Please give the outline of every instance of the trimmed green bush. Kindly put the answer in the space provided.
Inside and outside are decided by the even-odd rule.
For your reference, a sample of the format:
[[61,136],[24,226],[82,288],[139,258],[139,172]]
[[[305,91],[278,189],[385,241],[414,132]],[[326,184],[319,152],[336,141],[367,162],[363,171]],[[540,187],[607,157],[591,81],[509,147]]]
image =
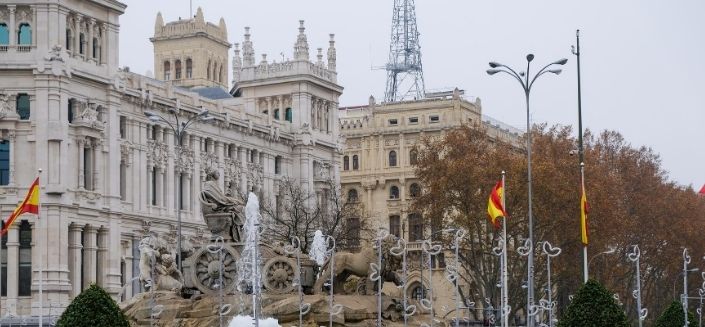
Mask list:
[[595,280],[590,280],[584,285],[583,285],[574,297],[563,316],[558,323],[558,327],[630,327],[624,312],[616,302],[608,290]]
[[[684,317],[683,308],[681,302],[673,301],[669,307],[663,312],[656,322],[656,327],[684,327]],[[689,311],[688,314],[688,319],[689,323],[688,326],[698,326],[693,313]]]
[[116,303],[108,294],[104,289],[92,283],[89,288],[85,290],[74,299],[63,313],[57,323],[56,327],[129,327],[129,324],[125,316]]

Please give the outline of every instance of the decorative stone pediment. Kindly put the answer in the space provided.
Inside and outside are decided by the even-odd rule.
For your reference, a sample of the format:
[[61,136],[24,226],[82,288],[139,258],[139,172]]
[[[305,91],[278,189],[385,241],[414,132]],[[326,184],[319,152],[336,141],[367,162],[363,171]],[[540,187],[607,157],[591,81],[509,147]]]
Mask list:
[[216,153],[202,152],[201,155],[201,168],[202,172],[206,172],[209,169],[213,170],[217,170],[217,165],[218,159]]
[[195,155],[193,150],[189,148],[185,147],[176,147],[175,166],[177,170],[183,172],[187,172],[193,169],[195,159],[194,158]]
[[64,58],[65,54],[63,50],[61,45],[54,45],[46,56],[38,61],[36,68],[39,73],[50,73],[55,76],[65,76],[70,78],[72,75],[72,68]]
[[263,176],[263,166],[258,163],[251,162],[247,164],[247,179],[254,185],[260,185],[262,184]]
[[14,103],[11,99],[9,95],[5,94],[0,94],[0,119],[5,120],[15,120],[19,119],[19,115],[16,112]]
[[101,131],[105,128],[103,122],[99,119],[102,108],[95,103],[89,100],[87,101],[82,101],[76,100],[74,103],[74,117],[72,125],[76,127],[85,127],[91,129]]
[[147,157],[150,164],[162,169],[166,167],[168,160],[168,155],[169,157],[167,145],[153,140],[147,140],[147,146],[148,150],[147,153]]

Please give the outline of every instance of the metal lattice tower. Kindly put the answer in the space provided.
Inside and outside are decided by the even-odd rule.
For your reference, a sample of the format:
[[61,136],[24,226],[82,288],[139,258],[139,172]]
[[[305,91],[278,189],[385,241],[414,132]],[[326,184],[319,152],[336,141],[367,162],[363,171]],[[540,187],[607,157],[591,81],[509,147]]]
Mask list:
[[414,0],[394,0],[390,49],[389,56],[389,60],[386,66],[387,74],[387,82],[385,94],[385,102],[393,102],[411,98],[418,99],[424,98],[425,94],[425,89],[421,59],[421,50],[419,40],[419,33],[417,27]]

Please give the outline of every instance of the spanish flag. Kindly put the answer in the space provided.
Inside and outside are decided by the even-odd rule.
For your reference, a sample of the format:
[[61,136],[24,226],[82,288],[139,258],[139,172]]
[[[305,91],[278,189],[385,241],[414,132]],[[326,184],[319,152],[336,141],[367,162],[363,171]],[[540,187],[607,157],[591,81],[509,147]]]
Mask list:
[[581,186],[580,214],[581,222],[581,240],[584,246],[587,246],[589,242],[588,237],[589,237],[588,228],[588,219],[589,207],[586,196],[584,181],[582,181]]
[[0,231],[0,235],[4,235],[17,218],[24,213],[28,213],[39,214],[39,177],[37,177],[31,185],[26,196],[24,200],[11,214],[7,219],[2,221],[2,228]]
[[500,226],[498,217],[506,217],[507,215],[503,205],[504,189],[503,181],[499,181],[492,190],[489,198],[487,211],[489,216],[490,222],[497,228],[501,227]]

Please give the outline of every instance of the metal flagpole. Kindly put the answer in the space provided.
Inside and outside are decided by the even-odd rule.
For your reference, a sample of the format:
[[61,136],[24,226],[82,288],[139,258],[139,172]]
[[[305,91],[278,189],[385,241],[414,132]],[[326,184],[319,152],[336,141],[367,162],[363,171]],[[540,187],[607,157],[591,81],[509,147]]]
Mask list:
[[508,277],[507,268],[508,264],[507,259],[507,231],[506,196],[505,171],[502,171],[502,207],[505,212],[503,219],[502,242],[503,247],[502,258],[502,297],[500,313],[502,316],[502,327],[508,327],[508,317],[509,313],[508,306]]
[[[42,277],[43,271],[42,266],[44,261],[40,260],[39,265],[39,308],[40,306],[39,313],[39,327],[43,327],[43,275]],[[37,224],[39,221],[41,210],[41,202],[42,204],[41,197],[38,203]],[[41,177],[42,171],[41,167],[38,170],[38,174],[37,178]],[[41,179],[37,192],[40,192],[41,196]],[[48,250],[48,245],[47,247],[47,252]],[[48,258],[48,253],[46,257]],[[45,231],[46,233],[46,228]]]
[[[572,49],[572,53],[576,56],[577,65],[578,107],[578,156],[581,173],[581,186],[583,187],[580,192],[584,192],[584,160],[583,137],[582,117],[581,98],[580,56],[580,51],[579,36],[580,30],[576,30],[576,46]],[[588,260],[587,245],[583,244],[583,274],[585,284],[589,278],[588,267]]]
[[[589,277],[588,270],[588,260],[587,245],[583,243],[583,259],[584,283],[587,283]],[[581,217],[582,215],[582,211],[586,210],[582,207],[584,204],[582,201],[582,197],[587,195],[584,194],[585,190],[584,179],[584,163],[580,162],[581,182]],[[581,229],[585,227],[586,231],[588,227],[586,222],[581,222]],[[584,223],[584,227],[583,226]]]

